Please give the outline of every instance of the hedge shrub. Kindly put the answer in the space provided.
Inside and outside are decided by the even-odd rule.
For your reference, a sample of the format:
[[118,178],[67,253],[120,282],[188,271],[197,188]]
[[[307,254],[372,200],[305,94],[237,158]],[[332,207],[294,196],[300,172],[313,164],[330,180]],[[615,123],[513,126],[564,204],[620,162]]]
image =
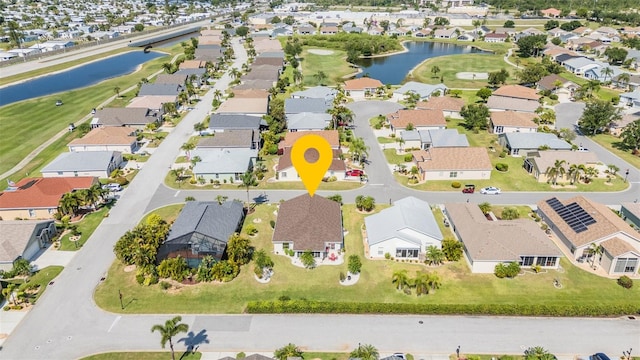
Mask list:
[[405,154],[404,157],[404,162],[409,162],[413,161],[413,155],[411,154]]
[[463,185],[460,182],[456,181],[452,182],[451,185],[452,187],[457,189],[461,187]]
[[612,305],[599,304],[581,305],[508,304],[420,304],[398,303],[369,303],[347,302],[329,302],[302,300],[278,300],[274,301],[250,301],[244,311],[251,314],[263,313],[331,313],[354,314],[423,314],[446,315],[450,314],[465,315],[500,315],[523,316],[560,316],[583,317],[618,316],[633,314],[640,314],[640,304]]
[[496,166],[496,170],[503,172],[508,171],[509,166],[507,165],[509,164],[501,163],[497,163]]
[[633,280],[627,276],[626,275],[622,275],[617,281],[618,284],[623,287],[627,289],[629,289],[633,287]]

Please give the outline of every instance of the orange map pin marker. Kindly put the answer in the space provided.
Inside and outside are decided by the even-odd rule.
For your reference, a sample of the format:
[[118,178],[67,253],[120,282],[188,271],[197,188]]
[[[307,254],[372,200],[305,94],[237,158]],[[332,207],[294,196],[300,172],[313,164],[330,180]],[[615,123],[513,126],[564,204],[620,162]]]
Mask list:
[[321,136],[312,134],[308,134],[301,137],[294,143],[291,152],[291,160],[303,183],[310,196],[313,197],[319,185],[330,166],[332,162],[333,152],[331,146],[326,139]]

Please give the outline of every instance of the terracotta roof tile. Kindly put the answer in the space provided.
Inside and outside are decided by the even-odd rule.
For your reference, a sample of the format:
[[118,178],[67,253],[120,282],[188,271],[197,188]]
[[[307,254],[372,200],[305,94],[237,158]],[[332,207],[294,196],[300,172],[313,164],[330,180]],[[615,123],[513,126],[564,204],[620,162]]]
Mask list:
[[280,205],[272,242],[293,242],[293,249],[301,251],[308,250],[325,252],[326,243],[341,243],[343,239],[342,217],[340,207],[337,202],[324,198],[318,195],[310,197],[307,193],[284,202]]
[[516,98],[532,100],[537,100],[541,97],[536,93],[536,90],[519,85],[505,85],[496,90],[493,95]]
[[491,171],[493,167],[490,160],[486,149],[482,147],[458,147],[456,148],[432,148],[428,150],[413,151],[412,154],[419,168],[425,171],[447,171],[470,170],[482,170]]
[[0,209],[24,209],[47,208],[56,208],[62,195],[73,190],[90,188],[94,184],[98,184],[98,179],[94,177],[56,177],[52,178],[25,178],[16,184],[17,189],[14,191],[5,191],[0,194]]
[[393,113],[387,115],[387,118],[393,127],[397,129],[405,129],[409,123],[413,124],[415,127],[426,126],[433,126],[446,127],[446,121],[442,110],[428,109],[423,109],[419,110],[399,110]]
[[490,116],[491,120],[494,126],[509,126],[518,127],[537,128],[538,126],[533,120],[538,116],[534,113],[526,113],[511,111],[498,111],[494,112],[491,112]]

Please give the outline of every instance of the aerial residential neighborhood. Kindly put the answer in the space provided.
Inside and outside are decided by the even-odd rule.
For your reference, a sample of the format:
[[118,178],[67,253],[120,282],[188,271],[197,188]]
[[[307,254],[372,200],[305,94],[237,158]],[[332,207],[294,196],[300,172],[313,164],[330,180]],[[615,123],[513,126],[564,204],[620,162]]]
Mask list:
[[[5,139],[0,146],[0,240],[0,358],[14,359],[244,359],[481,360],[485,359],[638,360],[640,320],[640,11],[616,0],[559,2],[446,0],[412,3],[363,1],[345,4],[331,0],[317,3],[160,1],[109,2],[21,1],[0,4],[0,126]],[[306,149],[302,168],[294,152],[312,134],[328,148]],[[318,176],[318,190],[307,192],[309,168]]]

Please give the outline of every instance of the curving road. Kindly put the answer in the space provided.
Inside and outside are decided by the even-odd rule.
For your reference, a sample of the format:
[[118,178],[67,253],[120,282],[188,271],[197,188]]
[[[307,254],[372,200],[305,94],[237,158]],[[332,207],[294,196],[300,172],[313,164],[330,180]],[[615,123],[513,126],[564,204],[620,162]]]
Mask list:
[[[271,315],[186,315],[183,319],[197,335],[180,342],[197,343],[202,351],[223,351],[268,352],[289,342],[293,342],[308,350],[343,351],[355,348],[358,343],[374,343],[382,352],[405,351],[417,354],[452,353],[459,344],[465,352],[521,353],[524,346],[543,345],[556,354],[586,354],[598,351],[618,352],[629,347],[640,348],[640,321],[623,319],[584,319],[427,316]],[[165,322],[169,315],[121,315],[108,313],[96,307],[92,294],[114,259],[113,245],[124,232],[137,224],[145,212],[162,205],[183,201],[185,196],[192,195],[199,200],[212,199],[221,192],[233,198],[244,198],[245,191],[178,191],[166,188],[162,183],[167,170],[178,154],[180,146],[192,135],[193,124],[206,118],[216,89],[225,90],[232,79],[226,73],[155,151],[125,192],[123,196],[96,230],[91,239],[79,252],[4,343],[0,355],[1,359],[71,359],[102,351],[127,350],[158,350],[158,336],[149,332],[152,324]],[[464,201],[467,197],[459,193],[416,192],[403,187],[393,181],[376,140],[368,129],[368,119],[397,105],[383,102],[368,102],[349,105],[356,114],[356,135],[363,136],[370,147],[369,184],[360,189],[341,193],[346,201],[352,201],[357,194],[373,195],[380,202],[413,194],[434,203]],[[551,193],[508,193],[489,199],[495,203],[534,203]],[[630,199],[630,191],[637,195],[637,184],[625,193],[589,194],[590,198],[610,204]],[[266,191],[270,201],[291,198],[303,191]],[[244,48],[235,40],[233,45],[237,58],[233,66],[239,68],[246,59]],[[476,194],[469,197],[475,201],[483,201],[489,198]],[[636,182],[640,177],[636,168],[629,177]],[[572,196],[563,192],[559,197]]]

